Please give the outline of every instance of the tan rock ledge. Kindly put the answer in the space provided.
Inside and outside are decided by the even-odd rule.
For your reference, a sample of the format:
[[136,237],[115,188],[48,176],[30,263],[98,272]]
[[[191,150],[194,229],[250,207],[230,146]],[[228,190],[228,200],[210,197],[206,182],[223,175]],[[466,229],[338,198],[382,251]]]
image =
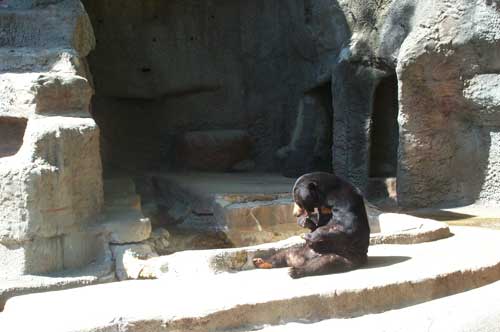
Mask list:
[[[170,255],[155,257],[147,259],[141,259],[144,255],[142,247],[126,246],[130,254],[125,261],[120,254],[117,258],[117,264],[128,278],[141,279],[162,278],[172,274],[178,276],[196,273],[206,273],[210,274],[224,272],[232,272],[253,269],[252,259],[257,255],[269,255],[273,252],[293,246],[301,246],[304,242],[300,236],[294,236],[285,240],[253,246],[230,249],[221,249],[185,251],[181,251]],[[451,236],[449,227],[444,223],[429,219],[424,219],[402,214],[386,213],[370,220],[372,232],[370,239],[371,245],[382,244],[412,244],[433,241]],[[304,232],[297,225],[293,225],[296,233]],[[137,249],[137,254],[132,253]]]
[[451,229],[454,236],[438,241],[409,245],[378,245],[370,247],[368,265],[364,268],[346,273],[306,278],[295,280],[288,277],[286,269],[252,270],[235,273],[205,274],[195,268],[200,261],[189,259],[189,252],[185,253],[184,265],[191,269],[192,274],[183,274],[181,279],[172,274],[167,278],[154,280],[128,281],[41,294],[34,294],[12,298],[7,302],[4,313],[0,317],[0,331],[97,331],[102,332],[122,330],[133,331],[210,331],[275,324],[293,321],[317,321],[330,318],[353,317],[385,311],[427,301],[482,286],[500,279],[500,231],[457,227]]

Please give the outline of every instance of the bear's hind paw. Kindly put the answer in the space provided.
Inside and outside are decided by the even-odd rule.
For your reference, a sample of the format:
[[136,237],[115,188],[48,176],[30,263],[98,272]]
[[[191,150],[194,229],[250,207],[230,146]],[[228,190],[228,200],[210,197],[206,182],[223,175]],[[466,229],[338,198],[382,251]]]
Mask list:
[[271,263],[265,261],[261,258],[255,258],[252,260],[254,265],[256,268],[265,269],[269,269],[273,267]]

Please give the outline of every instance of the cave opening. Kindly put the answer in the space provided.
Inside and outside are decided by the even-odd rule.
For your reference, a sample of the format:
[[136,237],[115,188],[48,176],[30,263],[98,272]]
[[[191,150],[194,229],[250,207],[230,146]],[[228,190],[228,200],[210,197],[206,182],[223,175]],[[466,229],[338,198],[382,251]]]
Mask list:
[[[284,197],[289,198],[294,179],[283,175],[298,176],[307,171],[331,171],[332,125],[331,86],[327,69],[348,30],[336,28],[336,22],[322,23],[324,11],[305,0],[290,2],[257,0],[249,2],[228,0],[120,1],[82,0],[94,30],[97,46],[86,58],[95,93],[92,99],[91,114],[100,128],[101,138],[101,158],[103,163],[105,203],[113,200],[106,197],[106,186],[129,181],[107,181],[123,175],[131,179],[140,198],[143,213],[159,225],[183,226],[189,236],[202,229],[203,238],[211,231],[217,233],[228,218],[216,215],[212,198],[221,193],[243,205],[256,198],[275,202],[276,208],[288,211],[288,203],[278,200]],[[310,34],[312,24],[337,31],[317,46]],[[268,236],[279,233],[274,228],[267,233],[259,228],[258,233]],[[289,146],[294,150],[284,154],[282,148]],[[134,192],[131,184],[123,192]],[[327,11],[336,12],[336,8],[328,6]],[[131,201],[137,206],[137,199]]]
[[396,179],[397,175],[398,152],[399,136],[398,113],[399,108],[398,101],[398,81],[395,73],[382,79],[377,86],[374,93],[373,102],[373,108],[371,121],[370,144],[369,167],[369,173],[371,189],[375,189],[375,195],[372,191],[370,194],[376,196],[388,197],[395,196]]
[[276,157],[277,150],[289,143],[302,96],[322,94],[328,87],[321,87],[308,92],[310,86],[319,86],[313,69],[316,65],[297,51],[295,36],[290,31],[300,29],[297,24],[311,24],[303,3],[271,3],[259,0],[251,3],[243,1],[152,1],[140,2],[129,0],[120,2],[91,0],[83,0],[92,23],[96,40],[96,47],[87,58],[95,92],[92,102],[91,113],[101,129],[101,150],[105,174],[122,171],[137,173],[156,171],[274,172],[283,173],[283,161]]

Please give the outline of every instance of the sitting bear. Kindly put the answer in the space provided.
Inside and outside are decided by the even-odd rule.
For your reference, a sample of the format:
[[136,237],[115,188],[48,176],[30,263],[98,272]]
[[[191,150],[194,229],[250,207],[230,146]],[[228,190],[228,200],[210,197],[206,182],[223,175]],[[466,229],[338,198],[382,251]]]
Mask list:
[[257,268],[269,268],[290,267],[289,273],[292,278],[299,278],[307,276],[326,274],[354,269],[366,263],[370,231],[367,215],[362,194],[350,183],[333,174],[322,172],[315,172],[306,174],[298,178],[293,188],[294,209],[293,213],[298,219],[298,224],[312,231],[304,236],[306,243],[303,247],[287,249],[277,253],[268,259],[256,258],[252,261]]

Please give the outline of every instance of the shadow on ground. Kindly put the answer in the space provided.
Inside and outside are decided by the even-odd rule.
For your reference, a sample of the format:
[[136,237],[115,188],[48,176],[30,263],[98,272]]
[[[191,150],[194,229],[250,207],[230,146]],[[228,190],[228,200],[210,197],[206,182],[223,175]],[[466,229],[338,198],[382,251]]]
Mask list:
[[385,267],[404,262],[410,259],[411,259],[411,257],[405,256],[370,256],[369,255],[367,264],[360,269],[367,269]]

